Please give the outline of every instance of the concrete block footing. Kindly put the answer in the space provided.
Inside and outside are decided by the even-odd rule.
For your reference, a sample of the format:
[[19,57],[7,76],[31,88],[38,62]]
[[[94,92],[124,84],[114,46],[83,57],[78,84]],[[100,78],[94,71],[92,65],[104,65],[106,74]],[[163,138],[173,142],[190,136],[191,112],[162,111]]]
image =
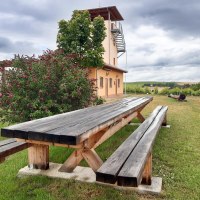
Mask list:
[[120,190],[131,190],[135,191],[139,193],[152,194],[159,194],[161,193],[162,185],[162,178],[158,177],[152,177],[152,184],[150,185],[140,185],[137,187],[124,187],[118,186],[115,184],[109,184],[98,182],[96,182],[96,176],[92,169],[88,167],[85,167],[77,166],[72,173],[60,172],[58,171],[62,164],[52,163],[49,164],[49,169],[47,170],[33,169],[31,169],[27,166],[19,170],[18,175],[18,177],[29,176],[39,175],[46,176],[52,178],[72,179],[79,181],[91,183],[95,183],[103,185],[106,185],[110,187],[113,187]]

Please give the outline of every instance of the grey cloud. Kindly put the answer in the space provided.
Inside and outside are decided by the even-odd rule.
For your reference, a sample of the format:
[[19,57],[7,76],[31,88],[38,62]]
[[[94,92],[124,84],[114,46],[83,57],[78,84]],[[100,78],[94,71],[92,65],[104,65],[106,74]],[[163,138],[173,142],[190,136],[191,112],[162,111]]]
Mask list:
[[141,24],[157,26],[167,31],[175,37],[180,38],[184,36],[191,36],[200,37],[200,2],[197,0],[189,0],[191,1],[183,0],[178,0],[174,1],[168,0],[140,0],[138,4],[128,7],[125,13],[128,23],[130,22],[130,19],[133,20],[132,23],[133,28],[138,28]]
[[[154,62],[150,64],[144,62],[144,63],[139,65],[136,63],[135,65],[134,62],[131,62],[131,64],[129,64],[129,69],[133,68],[138,67],[138,70],[144,70],[142,69],[149,66],[157,68],[155,69],[166,67],[171,68],[169,67],[180,66],[188,66],[188,69],[193,68],[195,67],[200,68],[200,49],[196,51],[192,51],[190,52],[184,53],[178,56],[171,57],[165,56],[167,57],[160,57],[154,60]],[[200,72],[200,69],[199,70]]]
[[188,66],[174,66],[171,68],[162,67],[160,68],[148,67],[144,67],[143,66],[142,71],[136,67],[131,69],[127,75],[126,74],[128,83],[129,82],[138,81],[174,81],[178,82],[179,81],[192,82],[199,81],[200,77],[199,73],[199,69],[194,67],[189,68],[192,70],[188,70]]
[[146,55],[151,55],[155,50],[155,45],[151,43],[145,43],[145,44],[137,46],[138,47],[133,48],[133,52],[140,52],[145,54]]
[[36,51],[36,50],[33,45],[33,43],[21,41],[13,42],[7,38],[1,37],[0,38],[0,52],[5,53],[22,54],[29,54],[35,51]]

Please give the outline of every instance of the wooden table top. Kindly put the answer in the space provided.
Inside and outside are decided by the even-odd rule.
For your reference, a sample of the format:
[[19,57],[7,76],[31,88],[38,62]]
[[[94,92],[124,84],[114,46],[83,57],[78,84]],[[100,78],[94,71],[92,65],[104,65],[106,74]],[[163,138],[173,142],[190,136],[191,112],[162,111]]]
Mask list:
[[131,113],[139,110],[149,103],[154,98],[150,97],[133,97],[131,98],[125,98],[117,102],[100,105],[65,113],[43,118],[22,123],[4,128],[1,131],[2,136],[6,137],[19,138],[21,139],[32,140],[50,142],[63,144],[74,145],[78,144],[83,141],[87,139],[92,135],[107,127],[111,125],[115,122]]

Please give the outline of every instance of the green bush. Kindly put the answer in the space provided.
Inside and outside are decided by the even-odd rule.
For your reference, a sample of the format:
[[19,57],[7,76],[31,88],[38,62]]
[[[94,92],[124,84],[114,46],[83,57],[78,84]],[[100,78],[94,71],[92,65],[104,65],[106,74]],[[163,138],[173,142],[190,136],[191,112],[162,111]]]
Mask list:
[[92,102],[94,91],[93,82],[87,79],[87,70],[74,65],[73,65],[68,57],[63,55],[61,51],[53,51],[47,50],[43,55],[38,57],[39,58],[24,56],[17,56],[12,61],[12,66],[6,74],[6,83],[2,89],[2,93],[0,96],[0,115],[4,116],[4,120],[11,122],[18,122],[30,120],[74,110],[88,106]]
[[105,102],[107,101],[103,98],[101,97],[96,97],[93,103],[95,105],[100,105],[104,103]]

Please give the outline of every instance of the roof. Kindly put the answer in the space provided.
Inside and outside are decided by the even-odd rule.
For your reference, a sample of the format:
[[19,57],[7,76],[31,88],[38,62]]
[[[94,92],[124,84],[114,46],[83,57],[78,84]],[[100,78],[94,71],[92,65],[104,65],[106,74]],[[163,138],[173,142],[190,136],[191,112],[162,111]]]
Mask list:
[[[120,21],[124,20],[117,8],[116,6],[113,6],[109,7],[105,7],[90,9],[88,9],[89,12],[92,20],[96,17],[100,15],[101,16],[105,19],[103,20],[109,20],[109,19],[112,21]],[[110,19],[109,17],[109,12],[110,14]]]
[[107,70],[112,70],[119,71],[124,73],[128,73],[129,72],[125,70],[111,65],[107,64],[105,64],[103,68],[104,70],[109,69]]

